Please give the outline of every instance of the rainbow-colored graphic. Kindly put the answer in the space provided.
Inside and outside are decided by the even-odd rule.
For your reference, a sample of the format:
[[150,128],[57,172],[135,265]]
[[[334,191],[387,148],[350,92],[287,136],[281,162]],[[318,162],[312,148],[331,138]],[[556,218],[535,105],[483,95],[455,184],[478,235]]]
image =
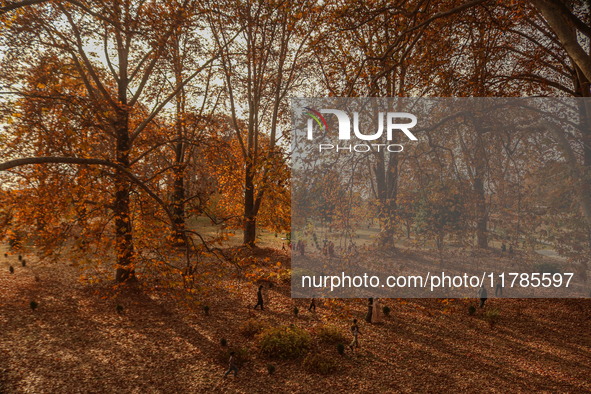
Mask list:
[[308,107],[302,107],[305,109],[311,112],[306,112],[305,114],[310,116],[314,119],[315,119],[319,126],[320,127],[322,128],[322,125],[320,121],[321,119],[325,127],[326,131],[328,131],[328,127],[326,122],[322,115],[317,111]]

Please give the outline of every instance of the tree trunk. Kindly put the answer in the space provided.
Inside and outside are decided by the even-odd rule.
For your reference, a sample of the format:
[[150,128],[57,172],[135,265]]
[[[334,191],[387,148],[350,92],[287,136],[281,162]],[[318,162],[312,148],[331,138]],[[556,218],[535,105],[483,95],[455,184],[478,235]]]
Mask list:
[[248,246],[253,247],[255,246],[256,238],[256,216],[254,200],[254,179],[252,168],[252,164],[249,163],[246,165],[245,178],[244,207],[244,224],[243,222],[244,230],[243,243]]
[[173,171],[174,183],[173,185],[172,208],[174,219],[173,242],[175,246],[180,247],[185,246],[184,238],[181,231],[185,228],[185,208],[184,203],[185,197],[185,193],[184,170],[182,164],[175,167]]
[[559,0],[529,0],[542,15],[556,35],[566,51],[588,80],[591,80],[591,58],[580,45],[577,39],[577,33],[572,29],[567,20],[564,10],[564,4],[560,4]]
[[248,246],[253,247],[257,245],[255,245],[256,237],[256,216],[253,216],[249,219],[247,218],[244,225],[244,244]]
[[476,226],[477,244],[478,248],[485,249],[488,247],[488,233],[487,229],[488,217],[485,189],[484,188],[486,169],[486,159],[484,138],[480,123],[476,122],[474,125],[477,136],[476,149],[474,161],[474,190],[476,194]]
[[484,183],[482,179],[476,170],[477,176],[475,180],[474,186],[476,194],[477,201],[476,202],[476,214],[477,218],[476,223],[476,228],[477,242],[478,248],[486,249],[488,246],[488,239],[487,228],[488,214],[487,214],[485,197],[484,188]]
[[[133,243],[131,218],[130,209],[130,183],[126,176],[118,170],[116,174],[115,185],[116,190],[114,207],[115,219],[115,227],[117,262],[116,281],[120,283],[126,281],[130,281],[135,280],[135,272],[133,266],[134,248]],[[117,159],[117,163],[127,169],[129,168],[129,161],[130,141],[128,127],[128,114],[122,111],[119,115],[119,119],[116,126],[117,138],[117,145],[116,149]]]
[[[578,105],[580,118],[580,129],[582,136],[584,160],[583,167],[583,193],[589,195],[591,191],[590,177],[591,173],[591,125],[589,121],[589,115],[591,115],[591,98],[590,84],[586,77],[582,73],[575,63],[575,86],[580,95],[583,99],[578,101]],[[588,250],[591,251],[591,227],[588,226],[587,233]]]
[[176,114],[175,125],[177,138],[179,139],[175,146],[175,166],[173,169],[173,191],[172,196],[173,228],[172,241],[174,246],[179,247],[185,246],[185,238],[183,232],[185,228],[185,196],[186,192],[185,187],[185,171],[187,167],[185,164],[185,150],[184,141],[185,135],[183,125],[185,118],[185,91],[182,86],[183,80],[183,68],[179,37],[175,35],[172,46],[173,63],[176,85],[176,89],[181,89],[176,97]]
[[377,163],[374,169],[376,176],[376,182],[378,197],[380,208],[379,216],[380,224],[380,234],[378,240],[378,246],[382,248],[395,248],[395,242],[394,237],[396,230],[396,223],[397,205],[396,201],[397,195],[397,190],[398,162],[396,154],[390,154],[387,166],[385,163],[385,153],[381,151],[377,158]]

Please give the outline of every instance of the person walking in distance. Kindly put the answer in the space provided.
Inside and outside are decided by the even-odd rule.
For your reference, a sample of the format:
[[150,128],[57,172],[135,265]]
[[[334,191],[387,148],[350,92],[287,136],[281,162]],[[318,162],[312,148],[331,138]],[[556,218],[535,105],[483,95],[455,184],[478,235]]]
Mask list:
[[353,319],[353,324],[351,327],[351,331],[353,336],[353,340],[349,346],[351,350],[352,352],[354,347],[355,347],[359,348],[358,335],[360,334],[358,325],[357,324],[357,319]]
[[316,309],[316,305],[315,298],[312,298],[309,308],[309,310],[310,312],[313,308],[315,313]]
[[257,294],[257,303],[254,308],[255,310],[260,304],[261,310],[263,310],[264,312],[263,297],[262,292],[263,286],[264,285],[260,285]]
[[226,376],[232,371],[234,371],[234,377],[238,376],[237,375],[237,367],[235,363],[235,353],[233,350],[230,354],[229,363],[229,368],[227,372],[225,373],[224,377],[228,377]]
[[480,289],[478,291],[478,297],[480,300],[480,308],[483,308],[484,305],[486,300],[487,300],[487,291],[484,287],[484,285],[481,285]]
[[498,283],[495,289],[495,296],[497,296],[500,291],[500,293],[501,297],[503,294],[503,288],[501,283]]

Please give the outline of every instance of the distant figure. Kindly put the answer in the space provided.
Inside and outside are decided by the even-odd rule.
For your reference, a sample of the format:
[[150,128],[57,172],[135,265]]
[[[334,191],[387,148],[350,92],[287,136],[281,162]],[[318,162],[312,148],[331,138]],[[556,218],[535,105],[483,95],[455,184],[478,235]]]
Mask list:
[[224,377],[228,377],[226,376],[232,371],[234,371],[234,377],[238,376],[237,375],[237,367],[235,364],[235,356],[234,358],[235,353],[233,350],[230,354],[229,363],[229,368],[227,372],[225,373]]
[[354,323],[351,327],[351,331],[353,336],[353,340],[349,346],[352,352],[354,346],[358,348],[359,348],[358,335],[360,334],[358,325],[357,324],[357,319],[354,319],[353,322]]
[[500,292],[501,297],[503,293],[503,289],[501,283],[498,283],[495,289],[495,295],[496,297],[499,292]]
[[483,308],[484,305],[486,300],[487,300],[487,291],[484,287],[484,285],[481,285],[480,289],[478,291],[478,297],[480,300],[480,308]]
[[382,322],[381,315],[380,304],[379,299],[375,298],[373,301],[373,307],[371,321],[372,324],[380,323]]
[[264,285],[260,285],[260,286],[257,293],[257,303],[254,308],[256,310],[259,305],[260,305],[262,311],[264,311],[263,298],[262,292],[263,286]]
[[312,298],[309,308],[309,310],[310,312],[313,307],[315,313],[316,310],[316,307],[315,298]]
[[287,251],[285,244],[284,242],[282,245],[282,251]]
[[503,242],[501,246],[501,257],[505,254],[506,250],[506,246],[504,242]]
[[373,302],[373,298],[369,298],[368,301],[368,311],[366,315],[365,320],[366,322],[371,323],[372,321]]
[[514,246],[510,245],[508,255],[509,253],[509,259],[512,259],[514,252],[513,247]]
[[305,253],[305,246],[303,241],[300,241],[300,254],[303,256]]

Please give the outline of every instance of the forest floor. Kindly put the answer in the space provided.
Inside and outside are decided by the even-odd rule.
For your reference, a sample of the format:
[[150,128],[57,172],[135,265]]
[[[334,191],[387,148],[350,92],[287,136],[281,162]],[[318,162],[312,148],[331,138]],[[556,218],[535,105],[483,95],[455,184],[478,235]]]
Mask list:
[[[251,309],[256,301],[256,284],[246,280],[235,283],[237,291],[216,293],[209,296],[210,312],[207,316],[201,308],[189,311],[159,291],[148,293],[132,288],[121,291],[113,298],[113,285],[105,282],[89,285],[78,282],[79,270],[67,264],[40,265],[27,255],[27,267],[21,267],[14,256],[0,258],[0,393],[383,393],[591,393],[591,299],[491,299],[471,317],[466,310],[476,300],[398,299],[382,300],[392,311],[381,324],[371,325],[363,320],[366,309],[366,300],[344,300],[340,305],[319,302],[316,312],[307,312],[309,300],[291,300],[289,282],[276,281],[271,289],[266,287],[265,311]],[[332,373],[325,375],[305,369],[301,359],[291,360],[269,359],[261,353],[255,338],[242,336],[239,328],[249,319],[275,326],[293,324],[309,332],[313,341],[312,352],[321,354],[337,367]],[[360,320],[360,350],[339,355],[334,344],[325,344],[318,340],[318,328],[327,322],[339,328],[348,343],[350,339],[349,327],[353,316]],[[242,349],[247,359],[240,366],[237,378],[222,376],[227,368],[227,348]],[[257,256],[289,266],[289,257],[284,253],[271,249],[258,249]],[[498,307],[501,319],[492,327],[484,318],[485,312]],[[272,376],[267,371],[267,363],[273,363],[277,369]],[[34,312],[28,306],[32,299],[40,304]],[[291,313],[295,304],[301,309],[297,318]],[[125,308],[119,315],[114,308],[117,303]],[[229,347],[220,346],[221,337],[227,339]],[[9,263],[15,267],[15,274],[8,272]]]

